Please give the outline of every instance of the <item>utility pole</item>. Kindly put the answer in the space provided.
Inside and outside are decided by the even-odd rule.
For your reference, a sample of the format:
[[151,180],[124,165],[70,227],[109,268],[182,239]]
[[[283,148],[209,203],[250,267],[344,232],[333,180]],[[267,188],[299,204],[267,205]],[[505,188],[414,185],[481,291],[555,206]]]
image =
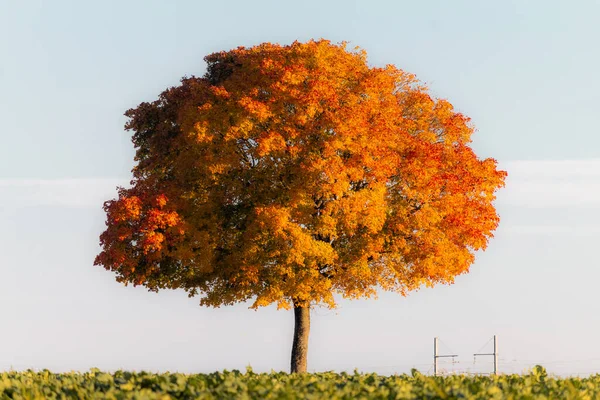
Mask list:
[[438,338],[436,337],[434,337],[434,376],[437,376],[437,366],[438,348]]
[[438,372],[437,364],[438,360],[438,358],[448,357],[452,357],[453,358],[458,356],[456,355],[438,355],[438,337],[434,337],[434,376],[437,376]]
[[498,375],[499,371],[498,356],[498,346],[497,337],[495,334],[493,337],[494,350],[493,353],[480,353],[474,354],[474,357],[479,356],[492,356],[494,357],[493,361],[494,369],[494,375]]
[[498,375],[498,350],[497,337],[498,336],[494,335],[494,375]]

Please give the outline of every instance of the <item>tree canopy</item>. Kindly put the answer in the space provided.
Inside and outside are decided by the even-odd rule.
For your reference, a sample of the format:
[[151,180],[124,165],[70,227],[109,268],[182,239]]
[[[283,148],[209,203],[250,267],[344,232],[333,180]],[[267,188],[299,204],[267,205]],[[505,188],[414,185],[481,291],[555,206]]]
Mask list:
[[391,65],[376,68],[368,64],[365,52],[321,40],[284,46],[270,43],[211,54],[205,58],[208,72],[202,77],[183,77],[180,85],[165,90],[156,101],[143,103],[126,113],[136,152],[131,188],[120,188],[118,198],[106,202],[107,227],[100,239],[102,250],[94,262],[116,273],[120,282],[146,286],[150,290],[181,288],[201,298],[201,305],[216,306],[251,300],[254,307],[276,304],[284,308],[322,304],[335,307],[335,293],[350,298],[371,297],[379,288],[404,294],[423,285],[453,282],[454,277],[468,271],[477,250],[485,248],[500,220],[493,205],[495,191],[502,186],[506,173],[498,170],[495,159],[479,159],[469,145],[473,131],[469,118],[454,110],[449,101],[433,98],[414,76]]

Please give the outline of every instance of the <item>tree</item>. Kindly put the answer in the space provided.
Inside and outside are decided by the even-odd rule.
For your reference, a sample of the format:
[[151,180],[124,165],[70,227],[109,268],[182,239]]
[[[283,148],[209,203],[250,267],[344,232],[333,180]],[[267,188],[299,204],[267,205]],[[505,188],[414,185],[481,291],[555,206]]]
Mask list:
[[118,282],[143,285],[152,291],[180,288],[200,298],[200,305],[216,307],[251,300],[254,307],[271,305],[294,310],[295,324],[291,372],[306,372],[310,307],[318,304],[335,307],[334,293],[347,298],[371,297],[379,288],[405,294],[422,286],[453,282],[454,276],[467,272],[477,250],[484,249],[499,221],[493,203],[495,191],[503,185],[505,172],[497,170],[495,159],[480,160],[469,146],[472,129],[467,117],[454,111],[449,101],[432,98],[415,77],[391,65],[381,68],[368,66],[365,52],[321,40],[283,46],[269,43],[207,55],[207,73],[202,77],[183,78],[179,86],[167,89],[156,100],[125,112],[136,152],[131,189],[119,188],[118,198],[104,203],[108,226],[100,238],[102,249],[94,263],[116,273]]

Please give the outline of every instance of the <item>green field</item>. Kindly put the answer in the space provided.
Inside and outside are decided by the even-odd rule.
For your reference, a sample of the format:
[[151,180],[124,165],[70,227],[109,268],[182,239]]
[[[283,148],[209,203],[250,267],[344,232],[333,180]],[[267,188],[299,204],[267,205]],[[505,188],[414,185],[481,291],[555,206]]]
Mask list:
[[423,375],[415,371],[409,375],[384,376],[373,374],[324,373],[291,375],[284,373],[257,374],[252,372],[227,371],[208,374],[186,374],[170,373],[158,374],[142,372],[136,373],[120,371],[113,373],[105,373],[95,369],[85,373],[56,374],[46,370],[39,372],[29,371],[0,373],[0,399],[483,399],[600,399],[600,374],[584,378],[563,378],[549,377],[541,367],[537,367],[526,375],[472,376],[459,375],[444,377],[432,377]]

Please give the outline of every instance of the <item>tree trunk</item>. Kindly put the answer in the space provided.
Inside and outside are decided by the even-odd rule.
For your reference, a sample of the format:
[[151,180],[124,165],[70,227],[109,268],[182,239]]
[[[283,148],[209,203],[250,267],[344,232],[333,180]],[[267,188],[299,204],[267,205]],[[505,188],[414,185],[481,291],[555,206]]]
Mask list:
[[304,307],[294,306],[295,327],[291,358],[291,373],[305,373],[307,370],[307,363],[308,343],[310,327],[310,307]]

